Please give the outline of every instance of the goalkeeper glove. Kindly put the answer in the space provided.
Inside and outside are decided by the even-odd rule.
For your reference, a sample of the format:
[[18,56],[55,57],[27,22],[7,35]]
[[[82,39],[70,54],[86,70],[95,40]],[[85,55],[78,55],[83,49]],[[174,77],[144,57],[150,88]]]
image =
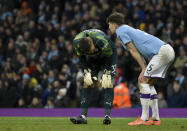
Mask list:
[[87,86],[91,86],[93,83],[93,81],[91,75],[91,70],[89,69],[84,69],[84,74],[85,72],[84,78],[84,82]]
[[106,88],[112,88],[111,83],[112,85],[111,78],[110,71],[105,70],[105,72],[102,77],[101,83],[103,88],[105,89]]

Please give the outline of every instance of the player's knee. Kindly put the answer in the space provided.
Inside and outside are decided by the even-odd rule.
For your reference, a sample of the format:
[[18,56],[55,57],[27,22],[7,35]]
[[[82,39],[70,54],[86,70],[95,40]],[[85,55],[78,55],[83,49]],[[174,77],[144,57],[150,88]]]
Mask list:
[[150,80],[146,79],[142,80],[138,79],[138,83],[139,85],[142,84],[148,84],[148,81]]
[[155,85],[158,80],[159,79],[154,78],[156,79],[150,79],[148,82],[149,85],[151,86]]
[[139,76],[138,79],[138,83],[148,83],[148,82],[150,78],[151,77],[146,77],[144,76],[143,78]]
[[87,85],[85,82],[83,87],[86,88],[93,88],[94,85],[93,84],[91,85]]
[[109,98],[105,100],[104,104],[105,108],[112,108],[113,106],[113,99]]
[[105,108],[112,108],[113,106],[114,93],[114,89],[112,88],[107,88],[106,90],[105,88],[104,100],[104,104]]
[[148,83],[140,83],[139,86],[140,93],[145,94],[150,94],[150,87]]
[[88,108],[89,104],[89,102],[87,98],[82,98],[81,101],[81,107],[84,108]]

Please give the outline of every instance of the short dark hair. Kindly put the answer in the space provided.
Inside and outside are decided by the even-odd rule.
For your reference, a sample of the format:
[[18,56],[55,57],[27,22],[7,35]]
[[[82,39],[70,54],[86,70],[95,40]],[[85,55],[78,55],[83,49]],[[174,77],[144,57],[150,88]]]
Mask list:
[[106,22],[108,23],[111,22],[109,23],[114,23],[118,25],[120,25],[124,24],[125,20],[125,16],[121,13],[116,12],[112,13],[109,17],[108,15]]
[[79,47],[81,51],[86,52],[90,51],[91,46],[90,43],[89,39],[85,38],[82,38],[79,43]]

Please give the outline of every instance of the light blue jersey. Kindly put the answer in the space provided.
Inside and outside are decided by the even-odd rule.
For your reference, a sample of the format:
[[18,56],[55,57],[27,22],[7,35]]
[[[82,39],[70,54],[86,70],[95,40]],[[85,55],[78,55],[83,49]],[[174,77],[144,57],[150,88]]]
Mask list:
[[154,36],[142,31],[138,29],[135,29],[127,25],[121,25],[116,31],[117,36],[121,41],[124,48],[127,49],[126,44],[131,41],[132,41],[139,52],[144,58],[151,58],[155,55],[159,53],[158,52],[160,48],[164,43],[163,41]]

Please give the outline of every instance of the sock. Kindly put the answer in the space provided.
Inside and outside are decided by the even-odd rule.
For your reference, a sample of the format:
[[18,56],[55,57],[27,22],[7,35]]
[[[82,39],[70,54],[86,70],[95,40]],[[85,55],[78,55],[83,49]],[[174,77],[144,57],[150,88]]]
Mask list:
[[89,107],[90,99],[91,89],[89,88],[83,88],[81,94],[82,92],[81,97],[81,108],[82,110],[81,115],[83,115],[87,117],[88,107]]
[[114,92],[114,88],[107,88],[109,89],[105,89],[104,94],[104,99],[105,111],[105,115],[106,115],[110,116],[111,110],[111,109],[113,106]]
[[145,121],[149,119],[149,111],[150,97],[150,88],[148,84],[140,84],[139,89],[140,87],[140,100],[142,107],[142,112],[141,119]]
[[[82,110],[81,115],[86,117],[87,116],[88,108],[82,108]],[[84,117],[83,116],[83,118],[84,118]]]
[[111,110],[110,108],[106,109],[105,110],[105,117],[106,115],[110,116]]
[[[142,112],[141,119],[145,121],[149,119],[149,106],[150,98],[140,98],[141,103],[142,107]],[[150,97],[150,94],[144,94],[142,95],[146,95]]]
[[150,104],[152,111],[152,119],[155,120],[160,120],[158,108],[158,98],[157,93],[154,87],[155,86],[151,86],[150,88],[151,92],[151,97]]

